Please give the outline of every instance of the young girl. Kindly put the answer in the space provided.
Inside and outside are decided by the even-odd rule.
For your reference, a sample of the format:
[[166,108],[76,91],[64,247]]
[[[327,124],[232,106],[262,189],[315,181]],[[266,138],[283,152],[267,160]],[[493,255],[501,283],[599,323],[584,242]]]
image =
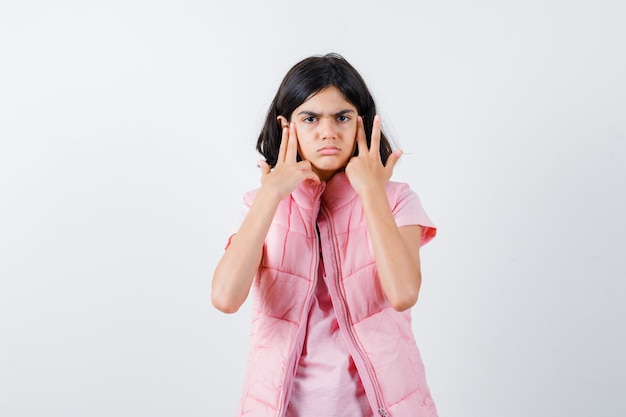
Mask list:
[[237,312],[253,287],[253,315],[250,357],[238,416],[263,417],[353,417],[357,416],[430,417],[438,415],[425,380],[424,369],[411,327],[410,309],[417,301],[421,280],[419,248],[435,236],[436,230],[425,213],[417,196],[406,184],[389,181],[401,151],[393,151],[384,133],[370,92],[358,72],[340,55],[332,54],[307,58],[295,65],[285,76],[271,105],[256,147],[266,160],[260,161],[261,187],[244,195],[248,212],[237,233],[232,236],[213,276],[212,301],[215,307],[226,313]]

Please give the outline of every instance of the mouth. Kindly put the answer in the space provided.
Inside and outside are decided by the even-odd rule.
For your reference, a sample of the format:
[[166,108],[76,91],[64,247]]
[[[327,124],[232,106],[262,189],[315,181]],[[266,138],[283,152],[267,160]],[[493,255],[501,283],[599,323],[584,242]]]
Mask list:
[[318,153],[322,154],[323,155],[333,155],[339,153],[341,149],[335,146],[326,146],[319,149],[318,148]]

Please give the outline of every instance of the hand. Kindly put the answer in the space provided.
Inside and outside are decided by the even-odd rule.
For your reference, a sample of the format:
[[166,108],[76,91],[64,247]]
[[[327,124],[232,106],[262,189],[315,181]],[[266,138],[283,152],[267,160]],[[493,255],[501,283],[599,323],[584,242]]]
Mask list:
[[273,170],[270,167],[265,161],[259,161],[259,165],[262,171],[261,184],[262,182],[262,190],[272,191],[280,201],[287,196],[304,180],[310,180],[318,184],[320,183],[319,177],[312,171],[312,167],[310,161],[303,161],[297,162],[298,140],[295,123],[291,123],[289,127],[285,126],[282,130],[282,135],[277,162]]
[[394,151],[389,157],[384,166],[380,157],[380,135],[381,125],[380,118],[377,114],[374,118],[370,148],[368,150],[365,131],[362,118],[358,117],[357,135],[356,139],[358,150],[358,155],[351,158],[345,169],[346,174],[351,184],[358,194],[361,195],[371,189],[382,189],[392,176],[394,167],[402,154],[401,150]]

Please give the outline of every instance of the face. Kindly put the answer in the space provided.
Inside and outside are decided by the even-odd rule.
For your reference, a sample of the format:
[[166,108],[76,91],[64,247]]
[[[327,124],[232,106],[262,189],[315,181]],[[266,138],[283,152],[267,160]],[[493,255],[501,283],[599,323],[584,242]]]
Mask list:
[[344,168],[354,153],[357,130],[357,121],[358,113],[356,107],[345,99],[342,93],[335,86],[330,86],[316,93],[295,109],[291,116],[291,121],[296,123],[296,131],[298,136],[299,150],[302,159],[310,161],[314,171],[322,181],[327,181],[338,171]]

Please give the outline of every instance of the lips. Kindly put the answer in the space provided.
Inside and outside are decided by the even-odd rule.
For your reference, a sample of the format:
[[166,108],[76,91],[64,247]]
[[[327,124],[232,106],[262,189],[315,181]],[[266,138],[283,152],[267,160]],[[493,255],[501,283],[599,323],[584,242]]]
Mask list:
[[318,149],[318,153],[322,154],[323,155],[332,155],[337,154],[340,152],[340,148],[333,146],[328,146]]

